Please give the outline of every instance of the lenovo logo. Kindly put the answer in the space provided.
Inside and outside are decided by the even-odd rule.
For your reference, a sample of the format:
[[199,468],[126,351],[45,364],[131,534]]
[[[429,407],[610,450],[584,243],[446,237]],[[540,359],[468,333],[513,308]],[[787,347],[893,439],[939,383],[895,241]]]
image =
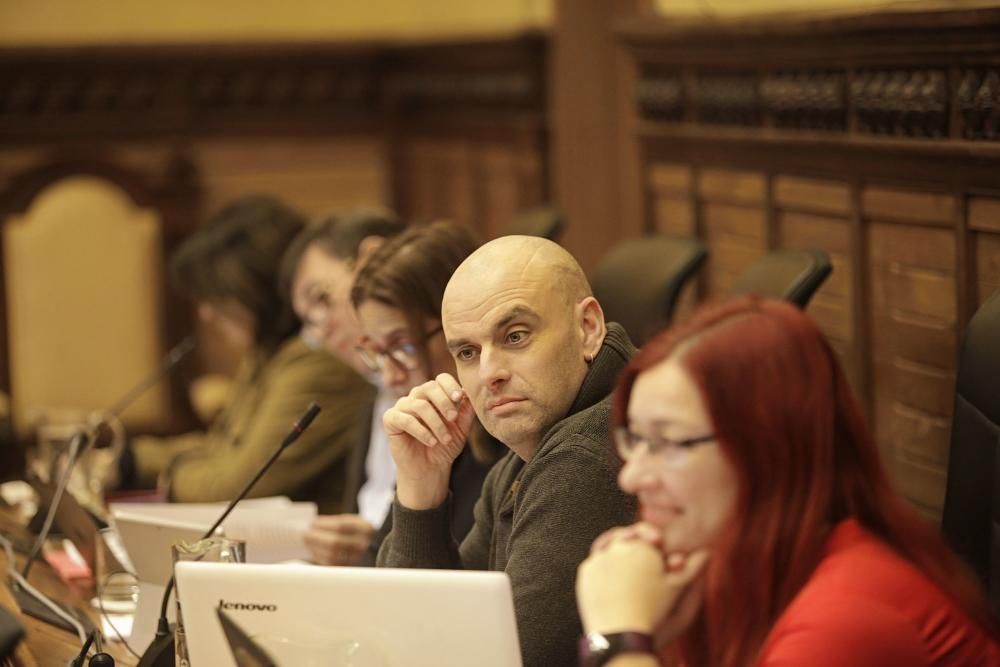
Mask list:
[[231,602],[219,599],[218,609],[228,610],[255,611],[276,612],[278,608],[275,604],[246,603],[242,602]]

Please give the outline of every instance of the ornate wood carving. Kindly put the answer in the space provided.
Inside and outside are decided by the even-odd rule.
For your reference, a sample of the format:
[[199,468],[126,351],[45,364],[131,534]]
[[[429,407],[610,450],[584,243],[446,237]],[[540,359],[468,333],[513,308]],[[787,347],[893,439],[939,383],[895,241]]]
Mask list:
[[956,95],[958,108],[961,114],[963,126],[963,136],[967,139],[976,139],[995,140],[1000,138],[1000,67],[972,68],[963,70]]
[[390,96],[401,104],[440,105],[452,105],[457,104],[475,106],[496,105],[514,107],[532,107],[541,96],[541,82],[528,73],[511,71],[485,74],[452,72],[405,74],[396,75],[389,81],[387,90]]
[[806,130],[861,137],[878,136],[918,139],[997,140],[1000,136],[1000,70],[995,61],[1000,42],[1000,12],[995,10],[897,15],[868,15],[840,20],[712,25],[678,27],[667,23],[623,23],[620,33],[635,55],[641,74],[635,88],[642,118],[739,127],[774,127],[793,132]]
[[373,44],[346,46],[327,45],[211,46],[181,46],[60,49],[0,49],[0,139],[6,142],[28,143],[49,139],[137,138],[257,133],[284,134],[379,131],[375,124],[390,104],[406,107],[462,107],[542,111],[544,103],[544,38],[540,33],[515,38],[452,44],[414,45]]
[[800,71],[788,73],[775,73],[765,76],[761,84],[760,95],[764,113],[770,115],[775,125],[786,128],[817,129],[843,132],[846,128],[847,111],[846,78],[842,72]]
[[926,516],[939,517],[944,497],[957,348],[971,311],[999,286],[1000,228],[994,221],[1000,208],[1000,15],[996,9],[726,25],[710,24],[685,28],[629,24],[621,32],[636,67],[637,159],[641,160],[644,228],[697,236],[709,246],[709,259],[698,286],[700,298],[720,294],[752,258],[774,247],[819,247],[831,254],[835,269],[808,309],[831,343],[866,407],[879,448],[899,488]]
[[153,138],[169,135],[233,134],[249,131],[293,131],[330,132],[354,127],[376,103],[375,57],[366,50],[290,47],[255,50],[232,48],[129,47],[120,49],[40,50],[33,49],[0,51],[0,137],[9,142],[26,143],[47,139]]
[[684,87],[680,77],[675,74],[671,75],[647,76],[642,78],[637,82],[636,95],[636,101],[644,116],[660,119],[680,121],[685,110]]
[[699,74],[695,78],[690,97],[695,111],[694,115],[699,121],[712,124],[747,125],[759,125],[761,120],[761,100],[758,89],[758,83],[752,74],[728,73]]
[[948,136],[948,85],[946,73],[939,69],[915,69],[911,70],[868,70],[856,73],[850,85],[851,103],[855,110],[859,131],[867,134],[938,138]]

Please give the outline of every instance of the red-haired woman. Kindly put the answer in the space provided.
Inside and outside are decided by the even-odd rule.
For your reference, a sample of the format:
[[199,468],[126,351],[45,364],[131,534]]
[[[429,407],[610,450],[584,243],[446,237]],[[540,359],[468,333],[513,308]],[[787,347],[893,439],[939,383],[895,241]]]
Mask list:
[[855,399],[832,350],[815,324],[795,307],[779,302],[746,297],[701,309],[693,318],[650,341],[625,372],[615,393],[615,443],[624,462],[620,487],[639,496],[640,523],[611,531],[595,541],[591,556],[581,565],[576,589],[586,636],[581,647],[586,665],[642,667],[664,664],[695,666],[971,666],[1000,665],[1000,645],[994,620],[975,583],[930,526],[916,516],[890,486]]

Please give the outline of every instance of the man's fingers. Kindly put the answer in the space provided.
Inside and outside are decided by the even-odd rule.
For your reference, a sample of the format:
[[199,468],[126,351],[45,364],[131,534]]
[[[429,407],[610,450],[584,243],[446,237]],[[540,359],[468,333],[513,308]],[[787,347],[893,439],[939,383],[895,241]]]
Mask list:
[[471,429],[473,423],[476,418],[475,409],[468,397],[463,395],[458,404],[459,415],[455,423],[458,430],[462,435],[463,438],[467,436]]
[[444,417],[448,422],[455,422],[459,415],[458,404],[449,397],[445,388],[439,383],[435,381],[431,381],[426,383],[414,391],[414,395],[421,396],[432,404],[438,413]]
[[455,378],[451,374],[443,373],[436,376],[435,381],[442,389],[451,402],[457,405],[461,402],[465,394],[464,390]]
[[407,404],[406,409],[420,419],[421,422],[431,431],[438,442],[445,443],[450,443],[453,439],[447,422],[430,401],[422,399],[413,399]]
[[370,534],[357,532],[347,532],[314,528],[307,531],[304,536],[306,544],[317,549],[342,549],[361,550],[366,549],[370,541]]
[[438,442],[433,432],[414,415],[394,407],[387,411],[382,420],[388,436],[401,435],[407,435],[427,446],[435,446]]

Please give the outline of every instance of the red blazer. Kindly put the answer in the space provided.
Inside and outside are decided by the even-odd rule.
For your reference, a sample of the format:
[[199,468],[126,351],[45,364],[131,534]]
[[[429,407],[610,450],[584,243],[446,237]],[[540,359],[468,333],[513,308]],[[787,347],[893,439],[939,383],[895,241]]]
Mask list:
[[932,581],[851,518],[840,523],[830,535],[823,557],[814,573],[778,620],[766,641],[758,664],[762,667],[973,667],[1000,666],[1000,646],[984,632]]

